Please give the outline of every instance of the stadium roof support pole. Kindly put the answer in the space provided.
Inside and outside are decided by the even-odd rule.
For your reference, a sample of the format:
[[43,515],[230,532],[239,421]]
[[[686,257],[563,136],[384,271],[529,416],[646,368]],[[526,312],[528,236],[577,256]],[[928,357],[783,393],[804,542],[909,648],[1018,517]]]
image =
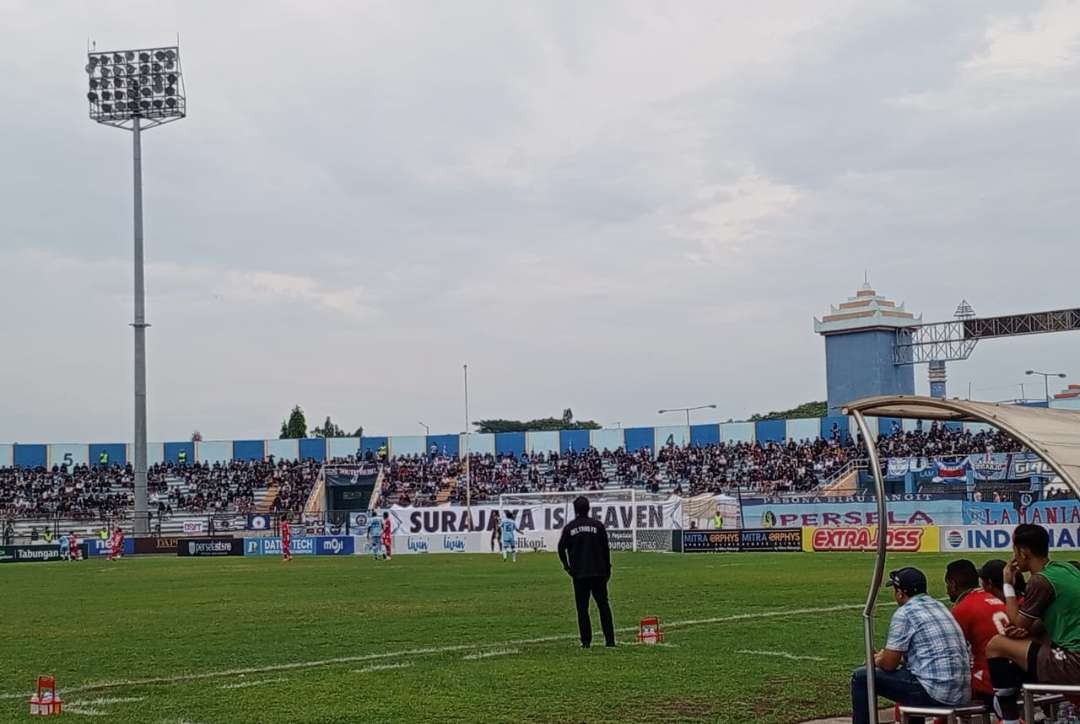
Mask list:
[[863,612],[864,638],[867,673],[868,714],[871,724],[878,724],[874,653],[874,623],[873,619],[876,601],[882,583],[887,551],[887,517],[884,479],[882,474],[876,447],[865,418],[857,409],[853,414],[869,459],[870,467],[874,475],[877,500],[878,526],[876,557],[872,578]]

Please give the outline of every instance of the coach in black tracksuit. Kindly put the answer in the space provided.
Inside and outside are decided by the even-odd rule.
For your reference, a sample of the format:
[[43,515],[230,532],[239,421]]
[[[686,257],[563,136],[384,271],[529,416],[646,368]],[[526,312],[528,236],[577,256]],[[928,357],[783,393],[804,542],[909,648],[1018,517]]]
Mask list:
[[591,645],[592,631],[589,613],[589,596],[595,598],[607,647],[615,646],[614,624],[608,599],[607,584],[611,573],[610,552],[607,532],[602,523],[588,516],[590,505],[588,499],[581,495],[574,502],[575,518],[563,528],[558,546],[558,554],[565,570],[573,578],[581,646],[587,648]]

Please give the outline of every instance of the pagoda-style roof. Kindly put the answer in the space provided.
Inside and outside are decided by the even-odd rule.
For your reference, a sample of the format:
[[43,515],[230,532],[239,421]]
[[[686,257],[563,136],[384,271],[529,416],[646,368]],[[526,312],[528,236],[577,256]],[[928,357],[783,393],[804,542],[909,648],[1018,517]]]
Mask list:
[[921,325],[923,319],[905,310],[903,302],[899,304],[878,294],[867,282],[856,294],[840,304],[830,306],[830,312],[819,319],[815,318],[815,332],[824,335],[835,333],[871,329],[892,329],[912,327]]

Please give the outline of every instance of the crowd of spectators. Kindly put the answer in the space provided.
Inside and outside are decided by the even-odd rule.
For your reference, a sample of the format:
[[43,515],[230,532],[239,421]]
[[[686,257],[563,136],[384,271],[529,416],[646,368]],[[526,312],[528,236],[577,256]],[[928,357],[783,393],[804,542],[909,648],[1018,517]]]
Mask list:
[[[500,456],[473,453],[469,459],[470,499],[480,503],[504,494],[631,487],[689,495],[741,491],[756,494],[789,494],[812,490],[865,453],[849,436],[836,429],[824,438],[797,442],[730,442],[684,447],[669,444],[654,456],[651,450],[587,450]],[[272,512],[301,511],[318,477],[319,462],[268,461],[153,465],[147,472],[151,509],[163,518],[178,513],[243,513],[253,511],[259,491],[276,486]],[[131,466],[82,466],[26,470],[0,467],[0,515],[23,517],[99,518],[132,507],[134,476]],[[383,470],[381,504],[430,505],[465,502],[466,461],[434,450],[429,454],[386,459],[384,454],[374,457]],[[881,458],[946,456],[1023,450],[1015,440],[1000,431],[976,432],[934,424],[906,432],[897,425],[876,442]]]
[[[282,461],[232,461],[227,463],[155,464],[147,470],[147,488],[151,511],[163,518],[179,513],[244,513],[253,511],[257,492],[276,484],[278,492],[273,505],[276,511],[299,511],[304,504],[318,475],[319,465],[310,461],[302,463]],[[28,469],[0,468],[0,514],[11,518],[56,517],[79,520],[99,519],[132,508],[134,495],[134,472],[131,465],[78,466]]]

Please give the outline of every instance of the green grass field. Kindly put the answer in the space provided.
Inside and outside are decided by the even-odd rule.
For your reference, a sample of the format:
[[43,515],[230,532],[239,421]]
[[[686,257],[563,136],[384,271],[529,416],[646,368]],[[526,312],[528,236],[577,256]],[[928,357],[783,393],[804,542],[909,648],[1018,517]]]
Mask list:
[[[669,647],[622,645],[615,649],[578,649],[570,583],[552,554],[528,553],[512,565],[492,556],[445,555],[401,556],[385,564],[362,557],[299,557],[287,566],[276,558],[131,558],[112,564],[100,559],[74,564],[10,564],[0,567],[0,721],[29,720],[27,696],[38,674],[55,673],[67,704],[66,718],[118,722],[234,722],[505,721],[584,722],[647,721],[792,722],[848,710],[848,676],[861,657],[861,610],[872,557],[858,554],[616,554],[611,596],[622,643],[631,643],[639,618],[655,613],[665,620]],[[915,563],[927,572],[934,595],[943,595],[944,555],[891,556],[890,567]],[[879,640],[893,605],[885,596],[879,609]]]

